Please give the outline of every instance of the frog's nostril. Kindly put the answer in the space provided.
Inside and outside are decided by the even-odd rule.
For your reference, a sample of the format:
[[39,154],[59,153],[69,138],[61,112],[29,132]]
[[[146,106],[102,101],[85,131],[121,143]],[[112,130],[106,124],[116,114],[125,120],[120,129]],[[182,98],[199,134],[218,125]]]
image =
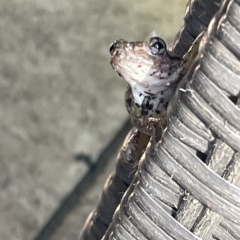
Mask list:
[[109,51],[111,55],[113,55],[115,51],[116,47],[116,46],[115,42],[111,44],[109,48]]

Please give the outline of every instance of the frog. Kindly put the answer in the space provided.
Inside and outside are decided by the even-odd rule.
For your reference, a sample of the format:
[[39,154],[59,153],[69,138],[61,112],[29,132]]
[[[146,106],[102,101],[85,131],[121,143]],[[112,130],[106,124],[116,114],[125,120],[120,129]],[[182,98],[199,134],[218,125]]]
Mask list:
[[186,54],[182,57],[175,55],[173,51],[169,50],[165,41],[159,35],[152,35],[145,41],[127,41],[123,39],[116,40],[110,45],[109,50],[111,57],[110,63],[112,67],[128,84],[128,85],[125,95],[125,105],[130,117],[132,124],[145,133],[152,136],[152,130],[161,127],[162,129],[166,125],[167,111],[168,105],[172,98],[175,92],[179,82],[186,73],[197,55],[199,51],[198,51],[203,34],[202,32],[196,39]]

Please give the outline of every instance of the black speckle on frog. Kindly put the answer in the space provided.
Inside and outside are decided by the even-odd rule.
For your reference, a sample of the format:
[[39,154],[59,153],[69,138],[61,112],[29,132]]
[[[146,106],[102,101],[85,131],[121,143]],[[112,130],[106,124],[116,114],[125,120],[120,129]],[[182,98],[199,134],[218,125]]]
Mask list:
[[132,98],[128,98],[127,100],[126,98],[126,103],[130,108],[132,103]]
[[151,110],[153,109],[154,105],[152,102],[151,104],[149,100],[148,100],[145,105],[146,109]]

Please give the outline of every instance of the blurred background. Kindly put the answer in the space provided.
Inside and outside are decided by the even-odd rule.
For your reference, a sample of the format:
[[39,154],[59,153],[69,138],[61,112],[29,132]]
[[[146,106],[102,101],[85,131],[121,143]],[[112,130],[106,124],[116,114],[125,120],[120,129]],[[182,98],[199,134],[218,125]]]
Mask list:
[[126,83],[111,69],[108,47],[115,39],[122,38],[129,40],[145,40],[151,32],[156,30],[169,44],[183,23],[186,0],[135,0],[131,1],[119,0],[45,0],[38,1],[30,0],[1,0],[0,5],[0,168],[0,239],[18,240],[41,239],[77,239],[86,218],[98,201],[104,182],[114,168],[118,149],[129,126],[123,100]]

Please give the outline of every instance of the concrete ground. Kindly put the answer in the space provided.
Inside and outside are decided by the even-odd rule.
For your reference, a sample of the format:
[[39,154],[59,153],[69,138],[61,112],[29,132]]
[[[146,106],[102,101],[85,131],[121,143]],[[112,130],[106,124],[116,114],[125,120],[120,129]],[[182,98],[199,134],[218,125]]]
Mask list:
[[[39,1],[23,0],[1,0],[0,5],[0,125],[0,239],[23,240],[34,239],[55,211],[61,206],[61,202],[83,178],[89,170],[89,165],[84,161],[78,160],[82,155],[95,162],[101,152],[116,134],[123,124],[127,117],[123,102],[123,97],[126,84],[114,72],[109,64],[109,55],[108,48],[113,39],[122,38],[129,40],[144,40],[152,30],[157,30],[169,43],[182,24],[186,0],[140,0],[136,1],[112,0],[101,1],[97,0],[43,0]],[[87,215],[96,203],[105,180],[114,167],[115,152],[110,163],[102,173],[98,173],[95,179],[82,194],[81,199],[73,210],[67,214],[61,226],[57,226],[55,234],[50,239],[76,239]]]

